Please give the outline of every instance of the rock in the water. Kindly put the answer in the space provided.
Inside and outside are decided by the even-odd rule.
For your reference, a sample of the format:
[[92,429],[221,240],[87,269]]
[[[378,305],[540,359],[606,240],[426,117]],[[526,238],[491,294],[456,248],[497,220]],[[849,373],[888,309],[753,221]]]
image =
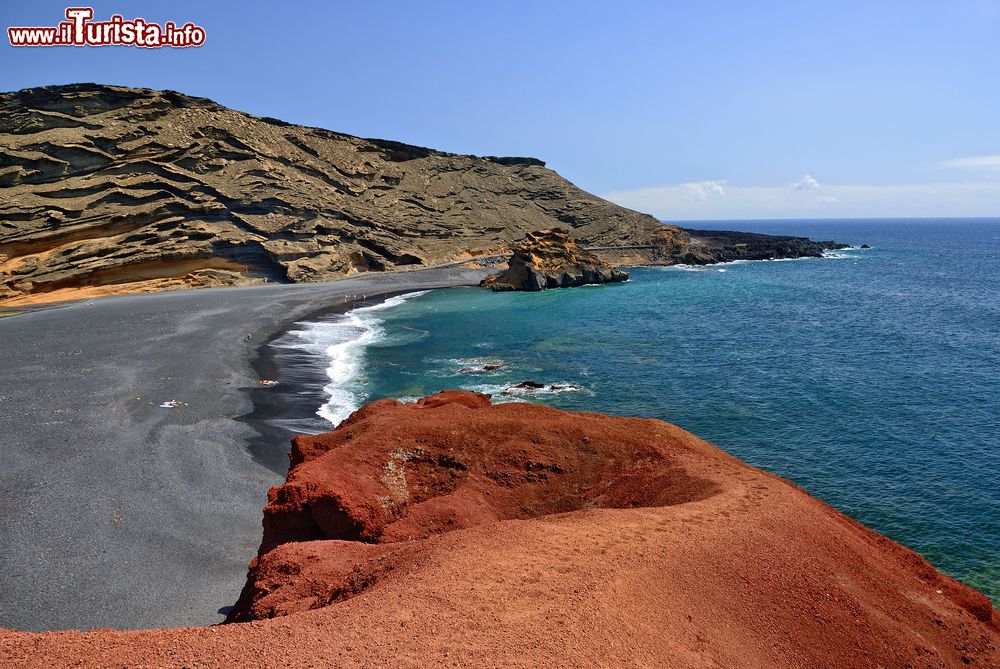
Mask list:
[[554,228],[530,233],[515,249],[509,261],[508,269],[483,281],[482,285],[496,291],[510,291],[514,290],[531,291],[595,284],[619,282],[629,279],[627,273],[613,267],[594,254],[584,250],[573,240],[568,229]]

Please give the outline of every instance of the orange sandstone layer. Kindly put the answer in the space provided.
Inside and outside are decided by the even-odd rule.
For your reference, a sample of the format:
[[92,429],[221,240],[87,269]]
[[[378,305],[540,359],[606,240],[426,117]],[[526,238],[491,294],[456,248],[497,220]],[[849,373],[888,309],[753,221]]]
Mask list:
[[983,595],[943,575],[916,554],[844,516],[788,482],[748,466],[694,436],[665,422],[566,412],[527,404],[490,405],[486,396],[448,391],[409,405],[387,400],[365,406],[332,433],[295,439],[287,482],[271,491],[261,549],[232,619],[249,621],[210,628],[120,632],[0,633],[0,663],[4,666],[410,666],[925,667],[1000,667],[1000,618]]

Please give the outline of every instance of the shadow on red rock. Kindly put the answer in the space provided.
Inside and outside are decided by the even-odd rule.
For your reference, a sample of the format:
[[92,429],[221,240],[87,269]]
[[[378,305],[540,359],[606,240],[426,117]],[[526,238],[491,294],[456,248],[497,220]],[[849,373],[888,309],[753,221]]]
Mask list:
[[[264,514],[264,534],[257,560],[252,563],[248,583],[228,621],[269,617],[340,600],[373,583],[379,571],[391,569],[394,550],[376,549],[351,544],[404,545],[445,532],[507,520],[525,519],[592,508],[629,508],[675,505],[711,497],[719,489],[712,481],[688,474],[677,456],[697,454],[699,439],[661,421],[571,413],[531,404],[492,405],[488,395],[447,390],[409,405],[393,400],[376,401],[358,410],[336,429],[323,435],[294,437],[290,454],[291,466],[286,483],[271,490]],[[288,569],[302,553],[334,553],[318,573],[307,567],[308,596],[304,596]],[[302,542],[323,542],[322,546],[304,547]],[[379,557],[379,565],[371,564],[373,554]]]

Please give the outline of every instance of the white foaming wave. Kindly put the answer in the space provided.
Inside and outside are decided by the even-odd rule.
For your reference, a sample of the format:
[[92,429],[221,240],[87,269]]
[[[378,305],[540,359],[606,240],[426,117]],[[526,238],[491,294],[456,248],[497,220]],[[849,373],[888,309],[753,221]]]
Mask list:
[[[681,263],[680,264],[661,266],[652,266],[649,268],[662,271],[676,271],[699,272],[703,272],[722,271],[714,268],[714,265],[692,265]],[[717,265],[726,264],[732,264],[747,261],[732,261],[732,263],[717,263]]]
[[461,389],[491,395],[491,402],[495,404],[499,404],[517,402],[527,402],[523,398],[512,395],[504,395],[503,392],[510,386],[499,384],[467,384],[461,386]]
[[[430,362],[443,367],[435,375],[442,378],[471,375],[482,376],[496,376],[502,374],[507,366],[505,361],[496,357],[470,357],[468,358],[449,358],[443,359],[439,358],[428,360]],[[490,370],[482,369],[486,366],[496,366],[496,369]]]
[[851,258],[856,256],[842,252],[864,250],[859,247],[850,247],[834,251],[825,251],[818,258],[813,256],[803,256],[791,258],[749,259],[739,259],[705,265],[698,265],[680,264],[661,266],[651,266],[647,268],[664,271],[716,272],[726,272],[725,266],[738,265],[752,263],[759,263],[792,262],[819,259],[830,259]]
[[432,362],[443,362],[453,366],[458,366],[462,367],[469,366],[481,366],[489,364],[504,364],[504,361],[495,357],[472,357],[468,358],[457,358],[435,359]]
[[561,383],[547,384],[544,388],[516,388],[514,384],[471,384],[461,385],[462,389],[491,395],[493,403],[498,404],[516,402],[529,402],[531,397],[553,395],[571,392],[581,392],[591,395],[595,394],[591,389],[571,383]]
[[857,259],[858,257],[857,252],[861,252],[869,250],[853,246],[841,249],[824,251],[823,258],[830,259]]
[[362,405],[369,395],[362,388],[361,372],[364,368],[364,354],[367,347],[385,338],[384,322],[376,316],[377,312],[397,306],[429,291],[419,291],[392,297],[372,306],[359,307],[341,315],[334,320],[302,323],[303,329],[291,331],[305,349],[325,356],[328,361],[326,372],[331,382],[324,387],[328,400],[316,411],[318,415],[336,426]]

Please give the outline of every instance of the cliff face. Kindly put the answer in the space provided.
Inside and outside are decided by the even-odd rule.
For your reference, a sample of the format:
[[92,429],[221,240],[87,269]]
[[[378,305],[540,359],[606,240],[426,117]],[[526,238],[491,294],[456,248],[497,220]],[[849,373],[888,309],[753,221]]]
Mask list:
[[499,666],[667,666],[688,668],[833,667],[1000,667],[1000,619],[984,596],[939,573],[919,556],[851,520],[787,482],[746,465],[683,430],[661,421],[566,412],[529,404],[491,405],[487,396],[450,390],[409,405],[386,399],[365,406],[330,433],[294,439],[287,482],[269,492],[261,549],[231,620],[251,622],[204,629],[32,634],[0,631],[0,665],[5,666]]
[[516,290],[535,291],[556,288],[627,281],[629,274],[613,267],[594,254],[583,250],[571,237],[569,230],[556,228],[531,233],[515,247],[506,270],[499,274],[490,276],[483,280],[482,285],[496,291],[507,291]]
[[0,95],[0,301],[56,299],[80,287],[110,292],[270,281],[318,281],[366,270],[388,270],[436,264],[506,247],[530,231],[559,225],[571,228],[575,237],[593,245],[641,244],[659,225],[657,220],[586,194],[533,158],[484,158],[451,154],[389,141],[369,140],[247,115],[203,99],[172,92],[81,84],[24,90]]

